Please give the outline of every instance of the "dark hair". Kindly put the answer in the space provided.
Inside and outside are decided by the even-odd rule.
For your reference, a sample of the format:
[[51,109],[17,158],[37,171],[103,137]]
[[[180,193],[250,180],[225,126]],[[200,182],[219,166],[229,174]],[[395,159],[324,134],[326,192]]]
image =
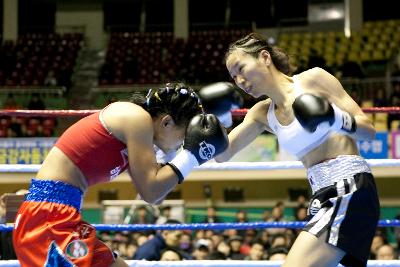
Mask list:
[[286,254],[286,255],[288,254],[288,250],[287,248],[282,246],[280,246],[273,248],[269,249],[267,254],[268,254],[267,260],[268,258],[269,260],[271,256],[275,254]]
[[157,89],[150,89],[147,94],[147,96],[135,93],[131,96],[130,101],[135,104],[139,105],[147,111],[148,111],[153,118],[163,114],[169,114],[178,126],[187,126],[192,118],[203,111],[200,100],[194,90],[190,88],[183,83],[167,83],[165,86]]
[[255,33],[251,33],[240,39],[234,42],[229,46],[228,50],[225,55],[225,61],[231,53],[237,49],[242,49],[246,53],[254,57],[258,57],[259,53],[263,50],[267,50],[271,57],[273,63],[276,68],[283,73],[287,75],[291,75],[294,71],[294,67],[290,64],[289,60],[289,56],[281,49],[275,46],[271,46],[265,38],[261,34]]
[[180,224],[182,223],[178,220],[174,219],[169,219],[164,223],[167,224]]
[[164,253],[168,251],[171,251],[178,255],[179,259],[179,260],[183,260],[183,254],[182,256],[181,252],[176,249],[171,247],[166,247],[168,248],[163,249],[160,254],[160,259]]
[[219,251],[214,251],[207,256],[206,257],[207,260],[226,260],[227,258],[227,256],[223,253]]

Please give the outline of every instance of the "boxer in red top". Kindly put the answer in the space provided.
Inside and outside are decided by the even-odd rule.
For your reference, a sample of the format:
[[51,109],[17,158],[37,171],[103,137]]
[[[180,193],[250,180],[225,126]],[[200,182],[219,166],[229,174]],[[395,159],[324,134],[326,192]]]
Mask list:
[[[80,210],[82,197],[89,186],[112,180],[125,170],[127,170],[138,193],[148,203],[160,203],[164,198],[177,184],[182,182],[192,169],[224,151],[228,145],[226,133],[216,116],[204,114],[199,99],[193,90],[182,84],[168,84],[156,90],[151,89],[146,97],[135,94],[131,102],[117,102],[111,104],[99,112],[82,119],[67,129],[49,153],[31,184],[29,192],[16,217],[13,234],[14,247],[21,266],[128,266],[122,259],[115,257],[111,250],[97,238],[95,228],[82,220]],[[161,165],[157,163],[156,151],[170,157]]]

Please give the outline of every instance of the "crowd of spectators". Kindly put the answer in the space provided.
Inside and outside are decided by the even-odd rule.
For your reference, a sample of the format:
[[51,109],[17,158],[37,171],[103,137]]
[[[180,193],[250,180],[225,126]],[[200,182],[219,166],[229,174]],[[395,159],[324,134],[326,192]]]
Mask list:
[[[99,232],[99,237],[121,256],[126,259],[159,261],[164,260],[178,261],[185,260],[284,260],[301,229],[272,228],[260,229],[249,228],[244,230],[183,230],[142,231],[138,232]],[[301,221],[307,221],[307,204],[304,198],[299,198],[295,207],[286,207],[283,202],[277,202],[272,209],[267,209],[260,215],[265,222]],[[391,229],[383,228],[378,228],[371,247],[371,255],[370,259],[385,260],[398,259],[397,244],[388,243]],[[204,219],[200,222],[207,223],[223,222],[225,218],[219,217],[215,207],[206,208]],[[235,223],[249,222],[247,211],[243,210],[238,210],[235,215]],[[178,224],[182,222],[163,215],[163,219],[154,221],[163,224]],[[284,216],[289,209],[293,209],[293,216]],[[400,242],[400,235],[394,230],[397,242]],[[148,209],[141,209],[145,218],[144,213]],[[149,223],[147,220],[142,223]]]
[[62,86],[68,88],[71,86],[71,77],[78,53],[83,45],[83,34],[78,34],[34,33],[27,33],[25,34],[20,34],[15,42],[7,40],[0,46],[0,86]]
[[[275,228],[249,228],[238,230],[233,229],[223,230],[165,230],[157,231],[151,230],[126,232],[98,231],[98,237],[123,258],[127,260],[148,260],[155,261],[164,260],[168,261],[193,260],[284,260],[301,229]],[[237,210],[234,214],[234,222],[243,223],[256,221],[271,222],[307,221],[307,201],[304,196],[300,196],[288,207],[286,202],[279,201],[271,208],[267,208],[261,212],[251,213],[246,210]],[[400,228],[377,228],[371,247],[370,259],[383,260],[399,259],[400,237]],[[171,206],[165,206],[158,212],[146,206],[139,206],[134,209],[134,215],[129,223],[142,224],[179,224],[183,222],[176,219],[177,214],[172,212]],[[221,212],[216,207],[210,206],[205,209],[204,216],[196,221],[203,223],[219,223],[233,220],[227,218],[227,213]],[[11,237],[10,233],[2,232],[0,246],[0,259],[14,259],[15,255],[12,248]],[[6,207],[3,195],[0,199],[0,223],[5,221]],[[400,212],[395,218],[400,220]]]
[[[0,137],[50,137],[54,136],[55,132],[55,128],[57,124],[56,118],[40,117],[7,116],[0,116]],[[39,93],[32,93],[28,103],[25,108],[19,104],[12,93],[9,93],[3,103],[2,108],[11,110],[18,109],[41,110],[47,109],[45,103],[41,97]]]

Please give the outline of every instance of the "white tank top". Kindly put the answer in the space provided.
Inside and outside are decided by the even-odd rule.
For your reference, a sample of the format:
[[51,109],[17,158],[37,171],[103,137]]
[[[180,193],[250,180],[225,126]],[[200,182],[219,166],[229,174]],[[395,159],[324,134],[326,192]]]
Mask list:
[[[322,124],[318,126],[315,132],[311,133],[304,129],[296,118],[287,126],[280,124],[275,115],[275,104],[272,100],[267,115],[268,123],[270,127],[274,133],[277,137],[278,141],[280,147],[284,149],[289,153],[299,159],[312,150],[321,144],[326,140],[330,133],[329,127],[326,127],[327,125]],[[302,94],[303,92],[297,80],[297,76],[293,76],[294,88],[296,93],[296,97]]]

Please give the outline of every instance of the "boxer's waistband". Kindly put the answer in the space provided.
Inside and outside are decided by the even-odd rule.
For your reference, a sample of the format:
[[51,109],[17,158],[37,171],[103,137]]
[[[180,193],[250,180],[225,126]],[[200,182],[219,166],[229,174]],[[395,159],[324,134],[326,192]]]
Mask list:
[[353,178],[355,174],[362,173],[371,173],[370,168],[365,159],[359,156],[355,155],[343,155],[333,159],[329,160],[315,165],[307,169],[307,176],[313,193],[321,189],[332,185],[336,182],[349,178]]
[[83,192],[78,188],[76,187],[61,181],[32,179],[28,195],[27,193],[26,201],[41,201],[58,203],[71,206],[80,211],[83,196]]

